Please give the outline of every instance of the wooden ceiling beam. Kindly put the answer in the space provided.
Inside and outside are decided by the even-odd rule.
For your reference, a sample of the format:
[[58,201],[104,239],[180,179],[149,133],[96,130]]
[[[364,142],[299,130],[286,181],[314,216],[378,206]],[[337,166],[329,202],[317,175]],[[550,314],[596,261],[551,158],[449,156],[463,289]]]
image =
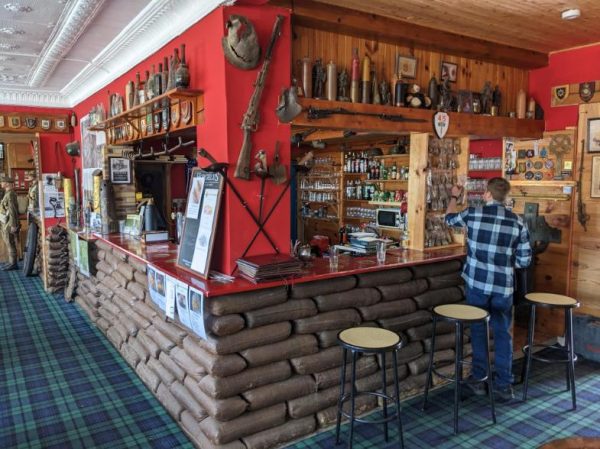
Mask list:
[[422,26],[374,14],[370,14],[347,8],[333,6],[309,0],[296,1],[288,0],[270,0],[271,5],[291,8],[293,23],[300,26],[338,33],[398,45],[417,48],[525,69],[541,68],[548,65],[548,55],[544,53],[506,45]]

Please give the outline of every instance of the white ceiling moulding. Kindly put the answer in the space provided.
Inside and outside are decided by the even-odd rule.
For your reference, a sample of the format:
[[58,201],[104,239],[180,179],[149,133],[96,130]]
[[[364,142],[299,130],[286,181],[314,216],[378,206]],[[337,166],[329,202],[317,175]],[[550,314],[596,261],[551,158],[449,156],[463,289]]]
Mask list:
[[76,0],[68,7],[64,9],[52,34],[46,43],[35,65],[32,69],[30,78],[27,85],[34,88],[43,86],[58,64],[62,59],[70,50],[98,13],[106,0]]
[[61,94],[66,97],[71,105],[75,106],[111,82],[154,53],[160,48],[179,35],[225,2],[221,0],[152,0],[132,22],[120,32],[112,42],[106,47],[78,74],[61,90]]
[[60,92],[54,91],[48,91],[28,89],[2,87],[0,90],[0,105],[11,105],[66,108],[70,106],[70,102]]

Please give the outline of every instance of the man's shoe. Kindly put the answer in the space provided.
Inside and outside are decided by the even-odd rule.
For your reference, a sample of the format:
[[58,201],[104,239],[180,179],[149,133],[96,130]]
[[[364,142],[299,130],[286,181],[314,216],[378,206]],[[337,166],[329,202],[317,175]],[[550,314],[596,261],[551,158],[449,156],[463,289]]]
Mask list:
[[4,271],[9,271],[16,270],[18,269],[18,265],[15,263],[11,264],[7,264],[3,266],[2,266],[1,270]]
[[474,381],[474,380],[473,376],[469,376],[466,380],[467,381],[466,386],[474,395],[479,396],[483,396],[487,395],[486,384],[483,382]]
[[495,399],[499,402],[500,402],[504,403],[512,401],[514,398],[514,394],[513,389],[511,385],[507,387],[493,390]]

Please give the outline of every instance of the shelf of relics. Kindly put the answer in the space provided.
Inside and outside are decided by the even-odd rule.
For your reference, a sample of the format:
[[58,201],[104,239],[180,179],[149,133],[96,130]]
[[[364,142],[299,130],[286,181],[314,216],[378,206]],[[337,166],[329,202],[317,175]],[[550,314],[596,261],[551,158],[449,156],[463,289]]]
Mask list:
[[[438,111],[429,109],[334,101],[300,97],[298,101],[303,111],[291,121],[293,126],[311,128],[326,128],[334,130],[346,130],[350,129],[356,132],[376,131],[402,133],[432,133],[432,127],[433,115]],[[503,138],[508,135],[517,138],[541,138],[546,123],[542,120],[524,119],[468,113],[448,112],[450,123],[447,136],[473,136],[489,138]]]

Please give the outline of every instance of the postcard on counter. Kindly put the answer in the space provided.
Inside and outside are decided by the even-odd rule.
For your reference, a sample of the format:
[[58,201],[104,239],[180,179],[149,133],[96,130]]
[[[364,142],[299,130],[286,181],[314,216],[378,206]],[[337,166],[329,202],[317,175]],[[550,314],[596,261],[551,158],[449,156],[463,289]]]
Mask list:
[[176,279],[170,276],[166,275],[165,278],[166,287],[165,288],[166,294],[165,309],[164,309],[167,317],[173,320],[175,319],[175,305],[176,287],[176,283],[177,283]]
[[176,306],[177,314],[181,323],[185,326],[191,329],[192,328],[191,324],[189,311],[188,306],[188,285],[181,281],[177,281],[176,288]]

